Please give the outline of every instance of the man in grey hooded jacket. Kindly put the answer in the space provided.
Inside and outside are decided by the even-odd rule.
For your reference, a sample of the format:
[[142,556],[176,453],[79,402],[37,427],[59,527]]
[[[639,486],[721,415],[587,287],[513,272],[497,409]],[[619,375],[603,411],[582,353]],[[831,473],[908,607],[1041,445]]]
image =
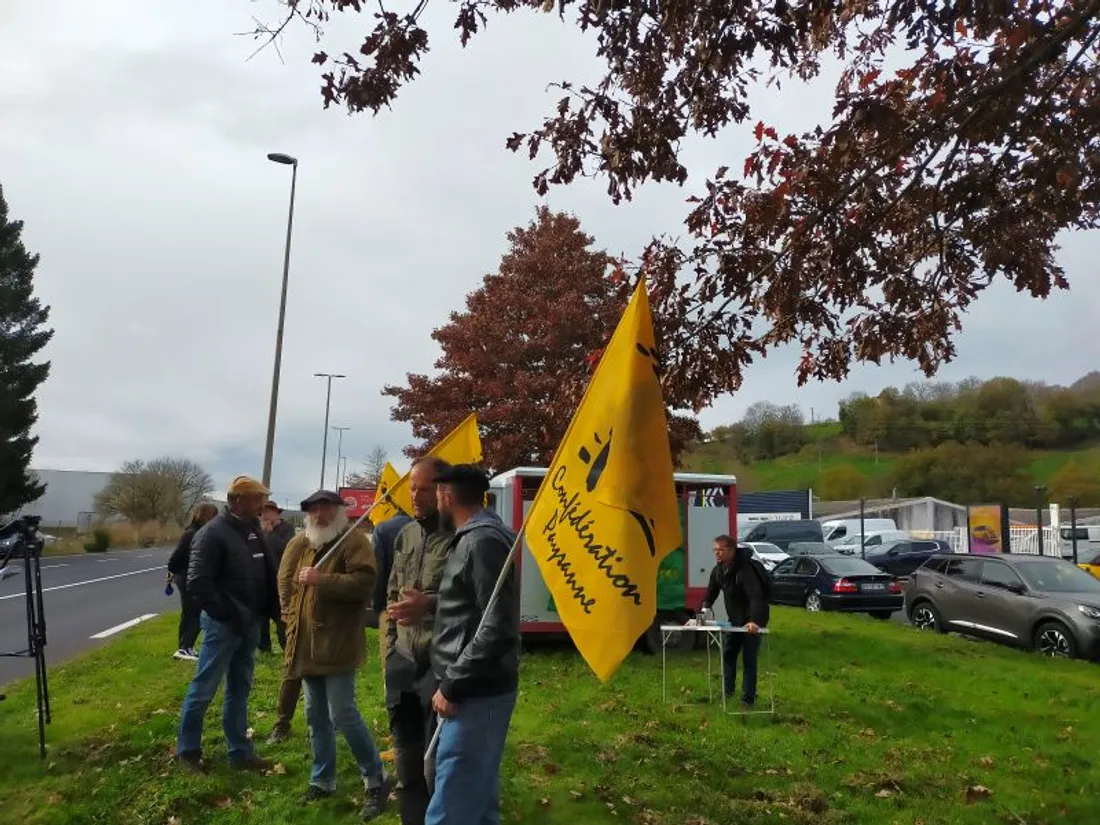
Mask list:
[[[431,704],[441,720],[435,768],[435,788],[426,814],[426,825],[499,825],[500,765],[511,717],[517,700],[520,644],[519,585],[514,565],[504,572],[516,537],[482,504],[490,483],[484,472],[470,465],[457,465],[436,478],[439,513],[443,524],[452,523],[456,530],[440,587],[431,652],[432,669],[440,684]],[[498,578],[503,583],[496,599],[490,603]]]

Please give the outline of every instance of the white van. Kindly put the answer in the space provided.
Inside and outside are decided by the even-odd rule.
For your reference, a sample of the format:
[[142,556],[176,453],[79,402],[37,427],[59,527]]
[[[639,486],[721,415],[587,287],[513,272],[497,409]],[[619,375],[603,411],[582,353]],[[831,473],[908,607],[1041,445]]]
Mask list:
[[[1077,549],[1079,554],[1087,550],[1100,550],[1100,525],[1077,525],[1076,532]],[[1074,528],[1065,525],[1060,528],[1060,539],[1061,555],[1065,558],[1071,558],[1073,550]]]
[[[825,543],[834,544],[851,535],[860,534],[861,522],[859,518],[853,519],[831,520],[821,522]],[[862,525],[864,534],[868,536],[873,533],[879,533],[887,531],[896,531],[897,527],[894,519],[872,518],[865,518]]]
[[[884,530],[886,531],[867,532],[863,545],[870,548],[897,541],[909,540],[911,536],[906,532],[898,530]],[[860,537],[858,529],[831,546],[838,550],[853,550],[858,552],[860,548]]]

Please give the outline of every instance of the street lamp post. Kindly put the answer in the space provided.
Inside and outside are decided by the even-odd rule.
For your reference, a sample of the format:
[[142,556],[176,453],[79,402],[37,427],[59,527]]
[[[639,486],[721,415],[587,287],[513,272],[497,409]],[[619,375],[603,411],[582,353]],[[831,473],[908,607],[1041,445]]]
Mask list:
[[270,161],[292,166],[292,176],[280,301],[268,422],[264,458],[262,480],[264,486],[270,488],[278,397],[287,292],[296,185],[297,159],[288,155],[279,153],[271,153],[267,156]]
[[334,490],[340,488],[342,449],[342,441],[344,432],[350,429],[350,427],[339,427],[333,426],[332,430],[338,431],[338,445],[335,478],[335,485]]
[[314,373],[315,377],[327,378],[326,402],[321,467],[320,480],[320,489],[324,488],[325,467],[327,454],[327,442],[329,427],[329,421],[332,380],[346,378],[346,375],[338,374]]

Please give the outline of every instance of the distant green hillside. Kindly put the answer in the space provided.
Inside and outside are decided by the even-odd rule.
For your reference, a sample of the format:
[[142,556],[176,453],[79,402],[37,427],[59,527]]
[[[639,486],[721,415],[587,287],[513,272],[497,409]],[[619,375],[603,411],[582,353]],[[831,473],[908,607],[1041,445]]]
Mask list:
[[[842,467],[853,468],[868,478],[877,489],[872,492],[884,495],[890,493],[891,476],[901,455],[880,452],[876,458],[874,453],[837,437],[839,425],[829,423],[805,428],[819,437],[813,439],[796,454],[747,464],[738,462],[731,451],[724,443],[711,443],[699,445],[684,456],[681,463],[686,471],[713,473],[732,473],[738,475],[741,489],[751,491],[820,488],[821,474]],[[1071,459],[1086,467],[1100,467],[1100,444],[1085,449],[1068,451],[1029,451],[1026,471],[1034,484],[1046,485]]]

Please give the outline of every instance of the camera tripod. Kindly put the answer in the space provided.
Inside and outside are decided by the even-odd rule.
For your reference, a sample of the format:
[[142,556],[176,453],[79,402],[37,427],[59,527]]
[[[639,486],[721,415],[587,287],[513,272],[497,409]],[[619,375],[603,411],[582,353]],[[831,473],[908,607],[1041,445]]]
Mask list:
[[[38,536],[39,517],[23,516],[0,528],[0,580],[10,577],[12,571],[8,569],[9,562],[14,558],[23,560],[23,572],[27,629],[27,649],[0,653],[0,658],[33,658],[35,662],[36,695],[40,758],[44,760],[46,756],[45,739],[45,725],[51,721],[46,663],[45,658],[46,632],[40,560],[43,543]],[[0,700],[7,698],[0,694]]]

